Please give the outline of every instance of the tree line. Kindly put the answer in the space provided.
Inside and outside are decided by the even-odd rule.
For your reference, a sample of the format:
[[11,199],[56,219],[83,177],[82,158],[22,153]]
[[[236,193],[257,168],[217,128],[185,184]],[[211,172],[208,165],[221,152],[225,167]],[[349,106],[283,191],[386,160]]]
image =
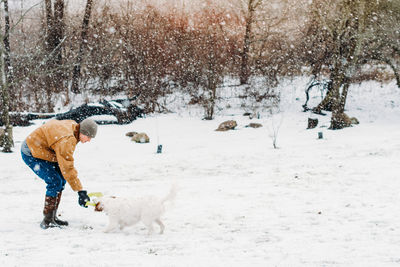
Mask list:
[[252,77],[263,77],[266,85],[254,92],[254,101],[278,95],[271,93],[281,78],[306,74],[327,77],[332,81],[332,88],[318,107],[316,111],[332,107],[331,129],[342,129],[342,119],[348,88],[352,82],[368,79],[379,79],[383,77],[377,68],[367,75],[363,69],[365,65],[385,65],[390,71],[390,78],[395,78],[399,87],[400,35],[398,28],[400,17],[400,1],[382,0],[339,0],[331,1],[315,0],[311,1],[275,0],[237,0],[228,5],[219,5],[214,1],[205,1],[203,6],[194,10],[175,9],[161,10],[156,7],[129,1],[116,5],[87,0],[82,14],[67,14],[64,0],[44,0],[42,4],[25,10],[8,11],[8,0],[2,0],[4,20],[0,38],[4,40],[0,46],[2,78],[1,82],[2,96],[1,104],[3,118],[11,111],[53,112],[57,100],[67,105],[76,94],[85,95],[89,99],[92,94],[108,96],[124,94],[129,97],[137,96],[137,101],[145,107],[146,112],[162,111],[166,108],[157,99],[175,92],[183,92],[191,96],[191,102],[204,106],[206,120],[213,118],[217,92],[226,77],[236,78],[239,84],[252,88]]

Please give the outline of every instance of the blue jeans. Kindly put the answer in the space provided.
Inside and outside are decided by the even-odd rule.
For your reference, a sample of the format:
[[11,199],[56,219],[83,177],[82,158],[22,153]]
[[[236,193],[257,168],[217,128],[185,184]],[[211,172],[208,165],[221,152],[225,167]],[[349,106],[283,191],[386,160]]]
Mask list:
[[46,192],[46,196],[56,197],[58,193],[62,191],[65,187],[66,181],[62,175],[61,171],[57,162],[51,162],[32,157],[21,152],[22,158],[25,163],[33,170],[33,172],[46,182],[47,186],[46,187],[47,191]]

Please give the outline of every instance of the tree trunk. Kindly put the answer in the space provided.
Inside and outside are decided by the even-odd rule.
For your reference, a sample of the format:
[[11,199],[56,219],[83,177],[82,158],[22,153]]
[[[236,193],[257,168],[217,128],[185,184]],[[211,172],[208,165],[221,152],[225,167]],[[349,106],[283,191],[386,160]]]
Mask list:
[[216,74],[212,70],[212,63],[210,63],[210,71],[208,75],[208,94],[204,104],[205,104],[205,110],[206,114],[204,119],[207,120],[212,120],[213,118],[214,113],[216,96],[217,84],[217,79]]
[[328,111],[332,111],[333,101],[334,103],[333,94],[334,94],[332,88],[332,79],[334,79],[331,74],[330,80],[331,79],[328,85],[327,92],[324,98],[316,107],[312,109],[314,113],[319,114],[323,113],[322,112],[322,110]]
[[[5,16],[5,34],[3,37],[3,41],[0,47],[0,63],[1,81],[0,79],[1,84],[0,86],[2,90],[3,118],[3,122],[5,126],[5,131],[3,143],[3,152],[12,152],[11,147],[13,146],[12,127],[10,126],[9,109],[9,100],[10,102],[9,94],[9,90],[7,80],[7,74],[9,70],[9,67],[6,62],[7,57],[9,61],[9,38],[8,40],[9,34],[10,24],[8,10],[8,0],[4,0]],[[6,52],[8,48],[8,53]]]
[[250,46],[250,41],[251,23],[249,18],[246,23],[246,29],[244,39],[244,43],[243,48],[241,54],[240,78],[240,84],[244,84],[248,83],[248,81],[250,74],[248,63]]
[[348,90],[350,85],[350,81],[349,78],[345,77],[343,80],[342,92],[341,93],[339,101],[339,112],[344,113],[346,101],[347,100]]
[[249,55],[251,40],[252,27],[254,12],[257,4],[259,3],[255,0],[248,0],[248,15],[246,19],[245,32],[243,43],[243,48],[241,54],[240,78],[240,84],[244,84],[248,83],[248,80],[250,76],[249,62]]
[[[62,64],[62,47],[60,46],[62,41],[64,37],[64,0],[56,0],[54,6],[54,48],[56,52],[54,56],[57,67],[61,66]],[[63,72],[61,71],[57,71],[60,81],[58,82],[63,82]]]
[[80,93],[79,84],[81,66],[84,54],[84,50],[86,46],[87,42],[87,38],[90,19],[93,0],[87,0],[86,9],[85,7],[85,12],[82,24],[81,41],[76,64],[74,67],[73,71],[72,84],[71,88],[72,92],[76,93]]
[[[348,116],[344,112],[344,108],[348,90],[349,86],[349,79],[345,77],[341,70],[335,70],[333,76],[336,77],[332,81],[332,102],[333,100],[332,111],[331,124],[329,128],[334,130],[338,129],[342,129],[350,126],[349,120]],[[342,87],[342,93],[339,91]]]
[[52,5],[51,0],[45,0],[46,20],[46,35],[45,46],[48,58],[46,66],[46,71],[47,73],[45,79],[45,90],[47,102],[47,112],[53,112],[53,107],[51,103],[52,94],[54,86],[54,78],[51,72],[55,69],[55,65],[52,53],[53,53],[54,39],[54,22]]
[[53,12],[52,0],[45,0],[46,20],[46,46],[45,44],[48,60],[46,66],[46,70],[47,74],[45,80],[47,104],[47,112],[53,112],[54,106],[52,102],[52,97],[54,92],[61,92],[64,88],[64,81],[65,77],[64,72],[62,69],[63,60],[62,55],[62,44],[64,37],[64,0],[55,0]]
[[[46,23],[47,29],[46,28],[47,33],[47,37],[48,39],[45,41],[49,41],[49,37],[50,39],[49,35],[53,26],[53,16],[52,5],[51,0],[45,0],[46,19]],[[49,45],[48,42],[47,45]]]
[[5,25],[4,46],[4,55],[6,80],[9,87],[8,87],[10,92],[11,90],[10,84],[11,85],[13,80],[11,64],[10,53],[10,43],[9,39],[10,31],[10,20],[8,4],[8,0],[4,0],[5,20]]
[[400,88],[400,77],[399,72],[395,64],[392,63],[390,59],[385,59],[385,62],[390,66],[394,73],[396,81],[398,87]]

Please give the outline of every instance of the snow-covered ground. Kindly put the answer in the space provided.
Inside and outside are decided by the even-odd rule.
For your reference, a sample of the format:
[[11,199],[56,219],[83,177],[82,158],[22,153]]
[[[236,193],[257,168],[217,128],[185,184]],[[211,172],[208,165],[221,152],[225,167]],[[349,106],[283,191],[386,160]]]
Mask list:
[[[142,224],[112,233],[102,233],[108,222],[106,214],[94,212],[92,207],[85,209],[78,205],[77,195],[67,184],[59,210],[60,217],[71,222],[68,228],[43,230],[38,226],[42,218],[45,184],[22,162],[19,152],[21,141],[43,121],[36,121],[34,126],[14,128],[15,149],[11,154],[0,153],[0,266],[296,266],[400,266],[400,174],[400,91],[394,83],[383,85],[373,82],[351,86],[346,113],[359,119],[360,125],[337,131],[328,130],[329,116],[310,116],[319,118],[320,124],[316,129],[306,130],[309,113],[302,112],[305,79],[283,84],[281,113],[272,116],[262,113],[260,119],[250,119],[238,111],[220,111],[214,121],[205,121],[191,112],[152,116],[139,119],[128,125],[99,125],[98,136],[90,143],[78,145],[75,153],[76,167],[83,185],[88,191],[120,196],[166,195],[175,180],[180,188],[173,204],[169,204],[163,217],[166,227],[165,234],[148,236]],[[129,131],[147,132],[151,140],[149,144],[135,144],[124,134]],[[236,131],[214,132],[220,122],[233,118],[239,123]],[[252,121],[262,123],[264,127],[256,129],[243,127]],[[271,136],[277,129],[277,149],[273,149]],[[162,154],[156,154],[157,144],[163,144]],[[318,132],[323,132],[324,139],[318,139]]]

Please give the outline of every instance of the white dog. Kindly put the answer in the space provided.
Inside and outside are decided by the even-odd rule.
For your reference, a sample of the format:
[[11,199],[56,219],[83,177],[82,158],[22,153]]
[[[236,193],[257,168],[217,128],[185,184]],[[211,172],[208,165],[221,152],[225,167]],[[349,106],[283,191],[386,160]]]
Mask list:
[[163,198],[159,198],[154,196],[150,196],[135,198],[106,197],[102,197],[94,201],[95,205],[95,211],[104,211],[109,217],[109,224],[103,232],[109,232],[118,228],[122,230],[124,227],[133,225],[141,221],[144,223],[148,230],[149,235],[153,233],[153,224],[154,222],[158,224],[160,228],[160,234],[163,234],[165,227],[160,218],[164,211],[164,202],[175,199],[176,191],[176,186],[172,186],[171,190],[167,196]]

